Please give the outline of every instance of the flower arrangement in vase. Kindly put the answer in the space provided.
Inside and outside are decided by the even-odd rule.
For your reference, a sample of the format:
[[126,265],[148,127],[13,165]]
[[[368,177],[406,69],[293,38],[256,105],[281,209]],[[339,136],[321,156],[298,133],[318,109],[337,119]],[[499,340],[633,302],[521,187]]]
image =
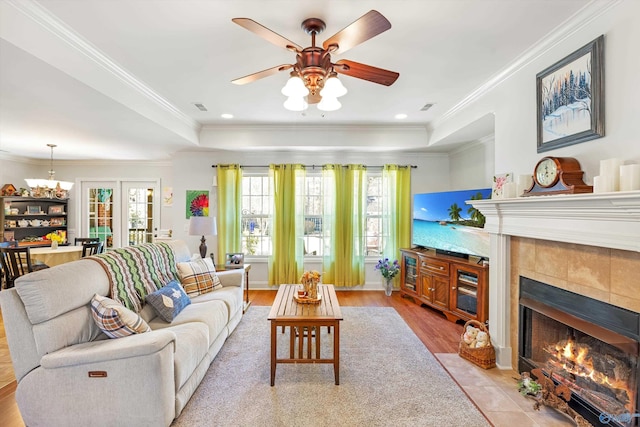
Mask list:
[[375,269],[379,271],[385,280],[385,295],[390,296],[393,289],[393,285],[392,281],[395,276],[400,272],[400,266],[398,260],[390,261],[389,258],[385,258],[379,260],[375,267]]
[[302,276],[300,280],[304,288],[305,293],[308,298],[315,299],[317,298],[317,286],[320,281],[321,274],[317,271],[313,270],[314,271],[305,271]]

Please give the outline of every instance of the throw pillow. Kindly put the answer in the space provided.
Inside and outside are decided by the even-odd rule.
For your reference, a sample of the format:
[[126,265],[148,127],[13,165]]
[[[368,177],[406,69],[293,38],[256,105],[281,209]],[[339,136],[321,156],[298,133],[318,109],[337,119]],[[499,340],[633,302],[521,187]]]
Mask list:
[[90,303],[92,312],[92,317],[99,328],[110,338],[118,338],[151,331],[149,326],[139,315],[125,307],[120,303],[110,298],[95,294]]
[[178,262],[177,267],[181,282],[184,289],[188,296],[192,298],[201,294],[204,294],[222,288],[222,284],[216,274],[214,265],[210,258],[202,258],[189,262]]
[[168,284],[160,289],[146,296],[146,302],[152,306],[161,318],[167,322],[172,322],[175,317],[188,305],[192,302],[179,283],[175,279]]

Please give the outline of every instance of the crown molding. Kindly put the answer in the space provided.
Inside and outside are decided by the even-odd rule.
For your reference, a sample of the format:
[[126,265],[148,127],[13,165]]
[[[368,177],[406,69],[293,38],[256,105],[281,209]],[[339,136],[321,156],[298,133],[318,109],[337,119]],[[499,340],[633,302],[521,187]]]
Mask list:
[[38,2],[34,0],[3,0],[42,27],[62,40],[72,48],[108,72],[117,79],[135,90],[180,121],[190,127],[196,132],[200,131],[201,124],[193,119],[155,91],[149,86],[114,61]]
[[313,131],[317,132],[338,131],[392,131],[413,132],[417,131],[422,132],[427,132],[426,126],[422,125],[372,125],[356,124],[334,125],[302,124],[293,124],[289,125],[281,124],[268,125],[262,124],[226,124],[222,125],[214,124],[203,124],[200,131],[244,131],[248,130],[255,131]]
[[515,59],[503,69],[477,88],[432,123],[434,128],[446,121],[463,109],[485,95],[510,77],[548,52],[553,48],[570,37],[590,23],[621,3],[623,0],[604,1],[596,0],[592,1],[558,26]]
[[491,143],[495,143],[495,134],[491,134],[475,140],[474,140],[464,144],[448,153],[452,155],[460,154],[478,147],[483,147]]

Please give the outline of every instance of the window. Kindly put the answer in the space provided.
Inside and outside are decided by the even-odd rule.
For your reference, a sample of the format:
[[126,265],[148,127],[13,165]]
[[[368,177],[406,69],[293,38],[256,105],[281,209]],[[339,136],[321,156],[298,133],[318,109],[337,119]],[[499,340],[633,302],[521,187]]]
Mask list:
[[[272,211],[272,191],[267,174],[244,175],[242,187],[242,251],[248,255],[265,256],[271,255],[271,244],[269,229]],[[307,172],[304,184],[304,214],[305,218],[303,239],[305,256],[323,256],[323,193],[321,173]],[[382,231],[382,174],[378,172],[368,172],[367,187],[365,245],[366,249],[365,256],[379,256],[382,252],[383,235]]]
[[322,203],[323,198],[322,185],[322,176],[319,174],[310,175],[308,174],[305,179],[304,188],[304,252],[305,256],[321,256],[323,245]]
[[379,256],[382,252],[383,231],[382,222],[382,178],[381,174],[376,174],[368,173],[367,178],[366,224],[365,231],[365,256]]
[[273,199],[268,176],[262,175],[256,175],[250,176],[244,175],[242,185],[242,252],[249,255],[270,255],[271,251],[271,243],[269,235],[269,228],[271,219]]
[[154,189],[136,186],[128,188],[128,245],[137,245],[152,242],[154,209],[153,203],[154,195]]

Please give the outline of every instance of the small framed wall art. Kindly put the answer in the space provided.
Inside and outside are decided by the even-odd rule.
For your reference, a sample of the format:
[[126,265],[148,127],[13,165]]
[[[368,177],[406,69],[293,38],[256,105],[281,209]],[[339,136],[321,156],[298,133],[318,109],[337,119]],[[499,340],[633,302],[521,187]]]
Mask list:
[[537,107],[537,153],[583,142],[604,136],[604,36],[601,36],[536,75]]

